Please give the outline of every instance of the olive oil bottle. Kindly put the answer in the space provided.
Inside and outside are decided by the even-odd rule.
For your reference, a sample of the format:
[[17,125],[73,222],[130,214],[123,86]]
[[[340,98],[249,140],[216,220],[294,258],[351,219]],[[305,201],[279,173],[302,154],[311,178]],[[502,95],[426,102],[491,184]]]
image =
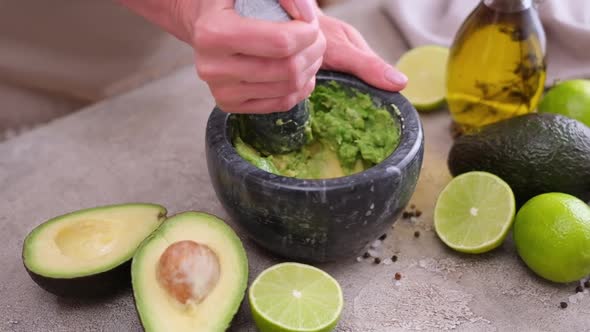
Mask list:
[[545,54],[546,46],[545,34],[532,0],[482,0],[460,28],[451,47],[447,71],[447,100],[451,114],[460,131],[471,131],[488,124],[527,113],[534,112],[544,89],[546,74]]

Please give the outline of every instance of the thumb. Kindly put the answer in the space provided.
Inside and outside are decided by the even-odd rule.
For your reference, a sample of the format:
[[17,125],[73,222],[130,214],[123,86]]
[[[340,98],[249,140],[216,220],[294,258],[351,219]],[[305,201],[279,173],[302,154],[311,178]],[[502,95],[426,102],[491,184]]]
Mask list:
[[354,47],[350,47],[349,51],[341,53],[339,56],[345,57],[344,61],[337,61],[341,64],[340,68],[333,68],[353,74],[370,85],[384,90],[395,91],[400,91],[407,85],[408,79],[404,74],[391,65],[386,62],[372,51],[358,49]]
[[308,23],[312,23],[317,17],[316,12],[316,5],[311,2],[315,0],[279,0],[281,6],[286,10],[288,14],[296,20],[300,20],[304,21]]

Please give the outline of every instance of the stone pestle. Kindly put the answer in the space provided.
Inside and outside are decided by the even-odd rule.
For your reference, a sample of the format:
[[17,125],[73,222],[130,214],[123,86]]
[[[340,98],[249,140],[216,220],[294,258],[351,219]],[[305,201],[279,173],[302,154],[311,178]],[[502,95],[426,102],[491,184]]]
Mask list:
[[[308,100],[304,100],[287,112],[279,112],[267,114],[242,114],[238,115],[240,123],[242,139],[264,154],[286,153],[300,149],[308,140],[310,135],[309,124],[309,104]],[[291,20],[289,14],[283,9],[278,0],[235,0],[235,9],[241,16],[278,22]]]

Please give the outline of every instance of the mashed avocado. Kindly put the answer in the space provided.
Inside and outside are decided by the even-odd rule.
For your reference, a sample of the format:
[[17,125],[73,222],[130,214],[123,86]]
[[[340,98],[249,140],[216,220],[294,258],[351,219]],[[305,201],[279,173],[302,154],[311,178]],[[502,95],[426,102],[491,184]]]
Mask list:
[[355,90],[346,92],[336,81],[323,85],[319,85],[310,97],[310,118],[312,138],[309,143],[299,151],[283,154],[278,154],[265,156],[242,140],[238,134],[234,139],[234,145],[239,155],[252,164],[266,171],[276,174],[291,177],[306,179],[334,178],[353,174],[374,166],[389,156],[399,144],[401,130],[399,124],[385,108],[380,108],[375,106],[370,96]]

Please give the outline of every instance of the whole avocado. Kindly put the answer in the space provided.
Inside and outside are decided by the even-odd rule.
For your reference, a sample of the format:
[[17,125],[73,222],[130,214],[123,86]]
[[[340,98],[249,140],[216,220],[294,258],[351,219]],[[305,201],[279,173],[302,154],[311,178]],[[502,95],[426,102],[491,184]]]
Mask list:
[[587,202],[590,198],[590,128],[577,121],[561,115],[547,113],[541,114],[533,113],[506,120],[486,126],[477,132],[459,137],[455,142],[449,154],[448,163],[449,169],[453,176],[472,171],[486,171],[497,175],[507,182],[513,190],[518,204],[521,205],[536,195],[549,192],[561,192],[576,196]]

